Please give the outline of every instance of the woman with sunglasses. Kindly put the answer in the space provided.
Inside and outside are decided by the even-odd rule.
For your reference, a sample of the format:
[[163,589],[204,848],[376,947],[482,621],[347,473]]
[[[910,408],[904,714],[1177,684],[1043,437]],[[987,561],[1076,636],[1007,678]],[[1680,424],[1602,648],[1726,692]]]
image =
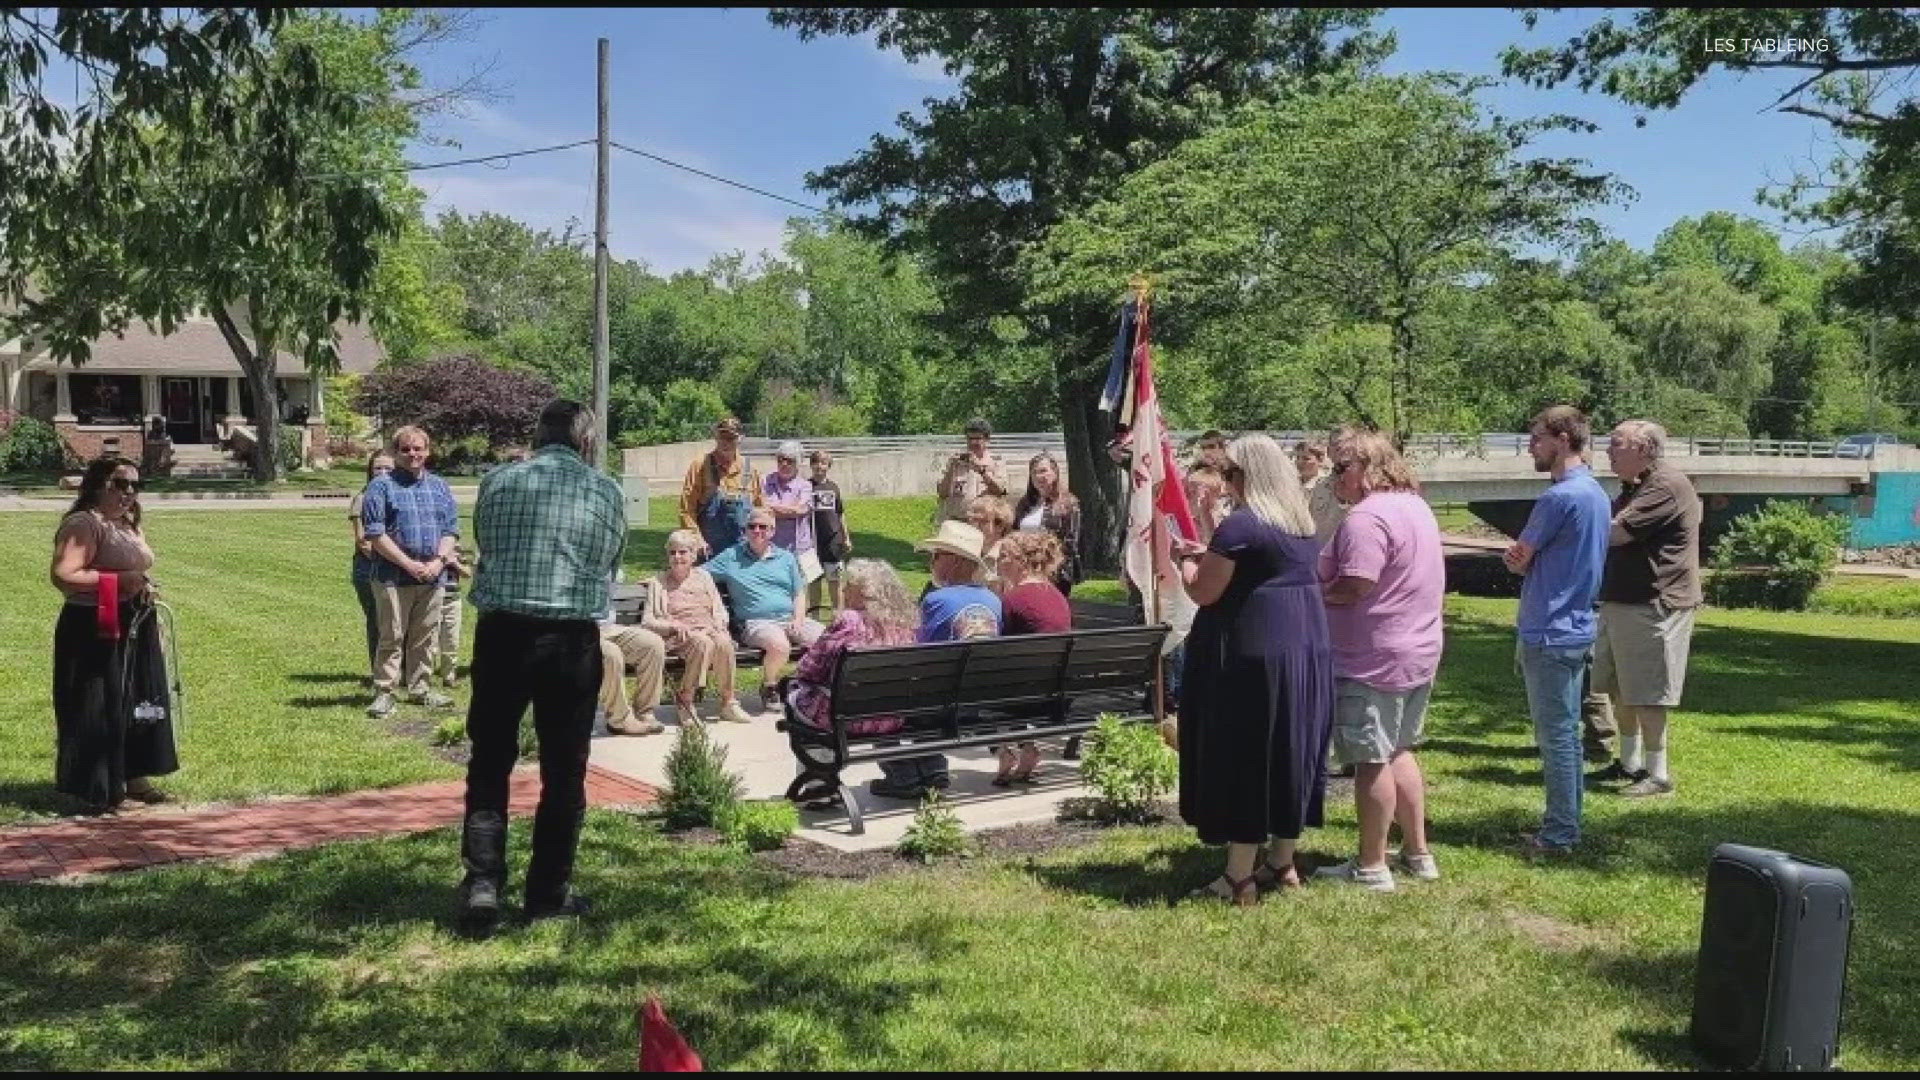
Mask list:
[[178,770],[163,657],[152,609],[152,589],[147,575],[154,558],[141,528],[138,467],[125,458],[108,455],[88,465],[77,498],[56,532],[50,577],[65,600],[55,628],[53,701],[58,734],[56,788],[83,801],[91,812],[108,812],[127,798],[150,804],[166,800],[148,779]]

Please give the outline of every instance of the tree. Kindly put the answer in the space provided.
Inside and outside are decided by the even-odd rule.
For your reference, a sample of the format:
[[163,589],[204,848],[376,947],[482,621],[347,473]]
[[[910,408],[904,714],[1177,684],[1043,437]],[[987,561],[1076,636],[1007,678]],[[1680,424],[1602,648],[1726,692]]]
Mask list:
[[[73,215],[31,251],[31,268],[45,298],[27,302],[20,323],[46,339],[55,357],[81,362],[92,339],[138,318],[167,334],[196,309],[210,314],[243,370],[257,406],[253,472],[261,480],[276,476],[280,421],[277,365],[280,352],[296,354],[316,377],[338,369],[334,326],[342,317],[359,320],[378,293],[377,262],[418,202],[401,169],[401,146],[418,128],[419,115],[445,95],[423,96],[406,50],[437,39],[448,24],[446,13],[386,10],[362,24],[325,11],[275,17],[258,50],[210,65],[221,91],[198,101],[178,124],[132,122],[95,153],[83,148],[57,162],[36,202]],[[213,154],[194,125],[202,120],[228,136]]]
[[851,221],[865,233],[920,254],[942,297],[944,321],[958,340],[981,341],[994,319],[1019,314],[1046,368],[1030,373],[1032,389],[1050,391],[1066,435],[1069,480],[1084,509],[1087,565],[1110,567],[1117,551],[1119,478],[1099,449],[1111,427],[1096,405],[1121,284],[1134,267],[1114,265],[1108,297],[1036,308],[1028,306],[1016,257],[1061,218],[1108,194],[1122,178],[1191,137],[1245,101],[1272,95],[1306,80],[1371,64],[1391,46],[1366,30],[1374,10],[1114,8],[1086,9],[1007,8],[983,9],[778,8],[769,13],[773,25],[795,29],[802,37],[874,34],[878,45],[910,60],[938,56],[961,84],[957,96],[928,102],[924,116],[902,115],[900,136],[877,135],[867,149],[845,162],[808,175],[808,185],[842,207],[874,207]]
[[529,440],[541,411],[555,397],[553,385],[536,375],[506,370],[472,356],[453,356],[405,365],[396,365],[362,376],[354,405],[360,412],[377,417],[386,431],[407,423],[422,427],[437,443],[479,437],[494,447]]
[[1315,380],[1344,400],[1349,415],[1405,438],[1423,412],[1445,411],[1437,395],[1460,381],[1422,341],[1439,298],[1505,266],[1511,250],[1528,243],[1567,243],[1600,231],[1580,210],[1616,195],[1620,186],[1576,160],[1522,159],[1519,153],[1539,130],[1582,127],[1567,117],[1514,121],[1482,118],[1469,96],[1478,84],[1424,77],[1365,80],[1347,88],[1248,106],[1222,127],[1189,142],[1121,184],[1113,197],[1060,224],[1026,261],[1040,299],[1099,295],[1112,265],[1146,267],[1160,279],[1165,308],[1197,314],[1261,309],[1283,313],[1301,335],[1361,324],[1385,328],[1385,350],[1346,348],[1324,353],[1307,365]]

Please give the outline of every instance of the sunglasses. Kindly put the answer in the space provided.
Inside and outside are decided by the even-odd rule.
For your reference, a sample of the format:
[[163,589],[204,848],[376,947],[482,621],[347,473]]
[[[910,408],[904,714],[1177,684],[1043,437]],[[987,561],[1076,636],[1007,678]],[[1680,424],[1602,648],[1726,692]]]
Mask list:
[[111,477],[109,483],[116,489],[123,492],[137,494],[141,488],[141,481],[121,477]]
[[1342,474],[1355,465],[1353,461],[1340,461],[1333,464],[1331,470],[1332,474],[1337,476]]

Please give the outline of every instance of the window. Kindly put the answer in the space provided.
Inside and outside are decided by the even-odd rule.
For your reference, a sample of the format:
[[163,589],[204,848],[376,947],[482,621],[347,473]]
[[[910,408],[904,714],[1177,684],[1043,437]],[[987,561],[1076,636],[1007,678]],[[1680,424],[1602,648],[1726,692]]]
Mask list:
[[141,423],[144,413],[142,384],[139,376],[77,373],[68,376],[70,403],[77,420],[82,424],[126,424]]

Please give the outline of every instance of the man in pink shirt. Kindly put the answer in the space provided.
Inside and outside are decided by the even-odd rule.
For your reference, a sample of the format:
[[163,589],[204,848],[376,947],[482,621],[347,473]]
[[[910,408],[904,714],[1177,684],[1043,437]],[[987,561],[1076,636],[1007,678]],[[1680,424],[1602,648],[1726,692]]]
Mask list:
[[1355,796],[1360,828],[1359,854],[1341,865],[1320,870],[1315,876],[1358,884],[1379,892],[1395,888],[1386,846],[1392,823],[1400,822],[1403,844],[1393,864],[1423,881],[1440,876],[1425,835],[1424,779],[1412,751],[1423,739],[1424,714],[1441,655],[1445,565],[1438,526],[1406,461],[1382,433],[1347,428],[1338,433],[1331,449],[1334,492],[1350,509],[1321,554],[1319,576],[1323,584],[1336,679],[1332,746],[1341,763],[1355,766]]

